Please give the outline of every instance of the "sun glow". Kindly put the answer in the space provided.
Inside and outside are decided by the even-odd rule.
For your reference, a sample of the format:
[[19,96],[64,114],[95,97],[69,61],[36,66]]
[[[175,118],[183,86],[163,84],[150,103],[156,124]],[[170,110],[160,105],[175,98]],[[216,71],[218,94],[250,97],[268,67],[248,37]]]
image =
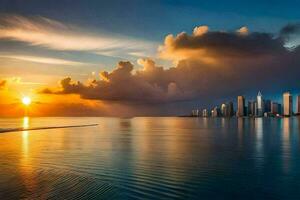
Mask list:
[[27,106],[31,104],[31,98],[27,96],[26,96],[22,98],[22,103]]

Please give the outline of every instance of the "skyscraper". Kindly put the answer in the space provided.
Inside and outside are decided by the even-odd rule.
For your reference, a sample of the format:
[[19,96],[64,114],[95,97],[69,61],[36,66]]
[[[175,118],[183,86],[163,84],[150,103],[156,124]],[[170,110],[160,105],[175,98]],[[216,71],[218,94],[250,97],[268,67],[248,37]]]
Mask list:
[[255,102],[253,101],[248,101],[248,116],[255,116]]
[[274,116],[281,115],[281,104],[275,102],[271,102],[271,112]]
[[225,115],[225,117],[232,117],[234,115],[234,111],[233,104],[234,103],[230,102],[226,104]]
[[264,112],[269,113],[271,112],[271,100],[264,100]]
[[278,107],[279,109],[278,103],[274,102],[271,102],[271,113],[275,115],[279,114],[279,112]]
[[245,98],[242,96],[238,96],[237,100],[238,104],[237,116],[240,117],[246,116],[245,115]]
[[291,96],[290,92],[285,92],[283,95],[283,115],[286,116],[291,116],[292,114],[292,94]]
[[229,102],[227,106],[228,107],[227,111],[228,109],[228,116],[230,117],[234,116],[234,113],[233,102]]
[[281,115],[282,113],[282,105],[278,103],[278,114]]
[[220,110],[216,105],[212,111],[212,117],[219,117],[220,115]]
[[199,116],[199,110],[197,109],[193,110],[192,111],[192,116],[197,117]]
[[263,103],[264,103],[263,101],[261,92],[259,90],[257,97],[257,116],[263,116],[264,107]]
[[226,116],[227,105],[224,103],[222,104],[221,105],[221,116],[224,117]]
[[207,109],[203,109],[202,113],[202,117],[208,117],[208,110]]
[[258,116],[257,102],[256,100],[254,103],[254,116]]
[[300,95],[299,96],[298,94],[296,103],[297,107],[297,114],[300,114]]

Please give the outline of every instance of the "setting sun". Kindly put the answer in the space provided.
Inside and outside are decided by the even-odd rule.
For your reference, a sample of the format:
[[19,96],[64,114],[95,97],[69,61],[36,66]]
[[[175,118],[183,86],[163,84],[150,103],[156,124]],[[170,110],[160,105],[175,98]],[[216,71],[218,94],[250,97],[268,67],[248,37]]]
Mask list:
[[31,104],[31,98],[27,96],[26,96],[22,98],[22,103],[27,106]]

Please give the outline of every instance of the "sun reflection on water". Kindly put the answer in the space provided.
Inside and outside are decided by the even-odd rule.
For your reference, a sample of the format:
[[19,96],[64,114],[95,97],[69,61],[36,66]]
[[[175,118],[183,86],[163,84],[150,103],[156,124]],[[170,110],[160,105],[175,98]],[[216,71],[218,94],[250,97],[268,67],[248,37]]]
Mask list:
[[[29,131],[22,131],[22,150],[20,162],[20,170],[24,184],[28,191],[33,195],[36,187],[36,182],[34,177],[33,176],[33,168],[31,156],[30,151],[30,136]],[[30,121],[29,117],[24,117],[22,122],[23,126],[24,129],[29,128]]]
[[[26,157],[27,159],[28,155],[28,135],[29,135],[28,131],[22,131],[22,147],[23,157]],[[24,117],[23,120],[23,127],[24,129],[29,128],[29,117]]]
[[29,117],[24,117],[23,120],[23,127],[24,129],[29,127]]

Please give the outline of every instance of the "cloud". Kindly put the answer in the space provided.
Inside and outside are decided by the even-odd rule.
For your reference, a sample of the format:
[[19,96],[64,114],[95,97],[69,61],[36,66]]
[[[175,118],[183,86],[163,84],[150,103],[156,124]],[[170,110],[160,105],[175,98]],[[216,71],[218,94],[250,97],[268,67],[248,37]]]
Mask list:
[[289,24],[283,27],[280,32],[280,36],[285,39],[285,47],[290,48],[288,49],[293,49],[300,45],[300,36],[299,38],[300,31],[300,23],[296,24]]
[[285,26],[281,29],[280,34],[285,36],[288,35],[298,33],[300,32],[300,23],[298,24],[289,24]]
[[59,65],[75,66],[80,65],[86,65],[89,63],[85,63],[68,60],[62,59],[53,58],[49,57],[40,57],[36,56],[20,55],[0,55],[0,58],[4,58],[13,59],[19,60],[32,62],[44,64]]
[[238,33],[241,35],[248,35],[249,33],[249,29],[248,28],[244,26],[245,27],[241,27],[241,28],[237,30],[237,34]]
[[[253,56],[257,56],[261,57],[266,56],[276,56],[285,52],[284,42],[281,37],[274,38],[273,35],[266,33],[249,33],[247,27],[243,27],[235,32],[208,31],[208,28],[204,28],[202,27],[196,27],[192,35],[188,35],[187,33],[183,32],[174,37],[171,33],[165,38],[164,45],[160,46],[159,51],[161,58],[172,60],[197,59],[208,63],[217,61],[223,59],[238,59],[253,58]],[[204,31],[198,31],[202,29]]]
[[6,85],[6,80],[0,80],[0,89],[3,89]]
[[285,39],[281,36],[276,37],[268,33],[263,33],[259,32],[253,33],[244,27],[235,32],[228,32],[210,31],[205,27],[196,27],[192,35],[185,33],[181,33],[176,36],[168,35],[165,39],[165,41],[159,52],[163,58],[169,59],[177,62],[175,67],[166,68],[158,65],[151,59],[140,59],[136,62],[143,67],[135,70],[132,63],[125,61],[119,62],[115,69],[110,72],[102,71],[99,75],[101,80],[94,80],[86,83],[73,81],[70,77],[64,79],[60,81],[60,87],[57,89],[46,88],[43,92],[49,94],[78,94],[83,99],[88,99],[106,101],[111,101],[131,105],[143,104],[144,105],[157,105],[157,113],[162,109],[161,105],[174,104],[182,105],[181,102],[197,101],[197,104],[209,104],[213,102],[212,100],[223,98],[233,98],[239,94],[243,94],[260,90],[272,92],[281,92],[288,89],[300,89],[299,77],[300,71],[300,47],[290,50],[285,48]]
[[101,80],[94,80],[87,84],[84,84],[80,82],[73,82],[72,79],[68,77],[60,81],[61,90],[52,92],[49,88],[44,89],[42,93],[71,94],[80,94],[83,99],[97,99],[109,101],[136,102],[148,103],[165,102],[171,99],[176,100],[180,100],[180,97],[176,95],[179,91],[175,83],[171,81],[167,83],[164,79],[160,82],[156,82],[164,71],[162,67],[157,67],[152,60],[141,60],[138,62],[144,65],[144,69],[133,73],[134,66],[129,61],[123,61],[119,62],[117,67],[111,72],[103,71],[100,74]]
[[98,53],[117,50],[116,51],[122,50],[128,52],[143,52],[154,47],[152,43],[146,41],[138,40],[127,37],[113,36],[112,34],[108,35],[93,33],[90,31],[84,30],[72,25],[67,25],[52,19],[41,17],[26,17],[15,15],[3,15],[0,19],[0,39],[5,39],[24,42],[33,46],[40,46],[55,50],[76,51],[92,51]]

